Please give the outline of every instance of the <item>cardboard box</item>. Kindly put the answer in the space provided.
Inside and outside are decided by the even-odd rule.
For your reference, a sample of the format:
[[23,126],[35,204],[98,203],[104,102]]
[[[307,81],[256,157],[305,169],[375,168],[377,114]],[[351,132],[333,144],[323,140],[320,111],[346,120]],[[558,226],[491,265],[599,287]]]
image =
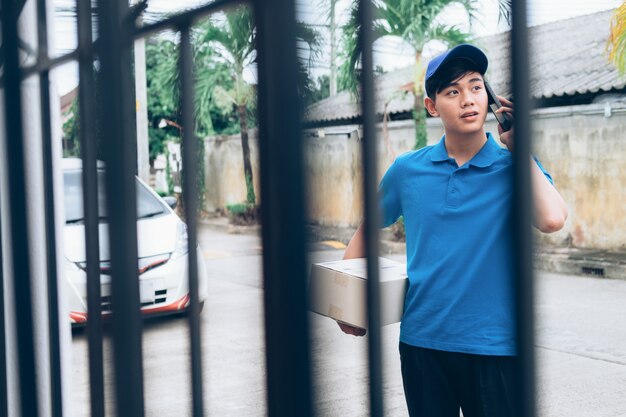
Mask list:
[[[331,262],[312,264],[309,284],[310,310],[320,314],[351,325],[362,328],[367,328],[367,315],[366,306],[367,284],[366,279],[367,275],[365,258],[358,258]],[[385,325],[395,323],[401,320],[403,312],[405,295],[408,284],[408,278],[405,264],[397,262],[384,258],[379,258],[380,274],[380,313],[381,325]]]

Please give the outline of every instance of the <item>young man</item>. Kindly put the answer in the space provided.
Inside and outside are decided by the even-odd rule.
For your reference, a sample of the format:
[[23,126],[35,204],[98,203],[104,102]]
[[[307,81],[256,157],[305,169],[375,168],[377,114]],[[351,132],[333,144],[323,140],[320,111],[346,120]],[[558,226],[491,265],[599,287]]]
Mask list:
[[[511,390],[513,385],[512,358],[516,353],[512,275],[510,223],[512,164],[513,132],[499,130],[500,141],[508,148],[503,148],[483,129],[488,110],[488,100],[483,77],[488,65],[487,56],[479,49],[465,43],[434,58],[427,67],[425,107],[431,115],[442,118],[445,134],[439,143],[398,157],[385,174],[379,187],[385,228],[403,215],[406,229],[407,266],[409,282],[400,334],[401,367],[405,394],[410,415],[428,417],[458,417],[460,407],[465,417],[507,417],[515,414],[511,404]],[[561,229],[567,217],[567,209],[550,176],[536,160],[531,160],[535,228],[547,233]],[[360,226],[347,247],[344,258],[365,257],[363,230]],[[365,330],[339,324],[343,332],[357,336],[365,334]],[[513,103],[501,97],[504,112],[513,113]]]

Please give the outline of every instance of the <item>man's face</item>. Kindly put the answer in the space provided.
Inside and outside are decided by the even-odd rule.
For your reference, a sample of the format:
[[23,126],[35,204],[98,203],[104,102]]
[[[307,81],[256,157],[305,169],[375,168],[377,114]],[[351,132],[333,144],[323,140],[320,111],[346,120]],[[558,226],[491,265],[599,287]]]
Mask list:
[[425,104],[430,114],[441,118],[447,133],[462,134],[470,134],[478,132],[482,130],[487,115],[488,107],[488,99],[482,75],[477,72],[469,72],[456,80],[436,94],[435,102],[426,97]]

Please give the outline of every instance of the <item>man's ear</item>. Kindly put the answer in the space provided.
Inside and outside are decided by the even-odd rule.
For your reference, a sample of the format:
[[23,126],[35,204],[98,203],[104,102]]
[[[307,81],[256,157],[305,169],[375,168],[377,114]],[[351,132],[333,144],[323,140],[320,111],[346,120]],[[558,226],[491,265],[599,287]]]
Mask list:
[[425,107],[430,115],[434,117],[438,117],[439,115],[438,111],[436,110],[435,103],[430,97],[426,96],[424,99],[424,103]]

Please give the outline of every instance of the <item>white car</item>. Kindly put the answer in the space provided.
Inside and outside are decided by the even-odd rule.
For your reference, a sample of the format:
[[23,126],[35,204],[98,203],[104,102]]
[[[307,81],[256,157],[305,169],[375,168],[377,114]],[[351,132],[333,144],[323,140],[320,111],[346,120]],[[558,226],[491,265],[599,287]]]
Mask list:
[[[137,205],[138,269],[141,310],[143,314],[167,314],[180,313],[187,310],[190,302],[188,282],[188,247],[186,226],[165,201],[140,179],[136,178]],[[65,277],[68,284],[69,317],[73,325],[81,325],[87,322],[87,295],[82,180],[82,160],[74,158],[64,158],[63,165],[65,211],[64,244],[65,266]],[[108,228],[104,192],[105,181],[103,164],[98,166],[100,255],[101,303],[103,315],[111,314],[111,277],[108,273],[110,264]],[[207,296],[207,275],[201,249],[197,246],[199,298],[202,305]]]

